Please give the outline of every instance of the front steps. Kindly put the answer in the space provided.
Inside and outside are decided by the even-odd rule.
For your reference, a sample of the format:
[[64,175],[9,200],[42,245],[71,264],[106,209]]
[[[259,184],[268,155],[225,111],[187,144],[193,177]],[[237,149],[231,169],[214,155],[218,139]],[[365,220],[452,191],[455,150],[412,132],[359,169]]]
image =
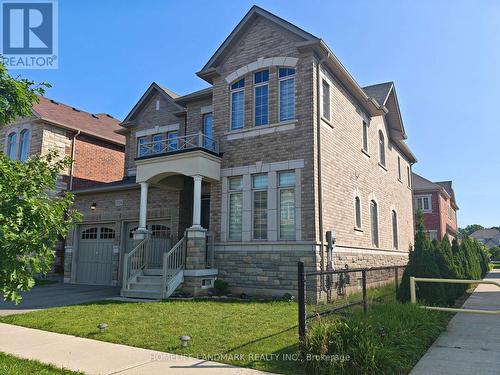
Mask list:
[[[129,289],[122,288],[121,292],[121,297],[138,298],[160,300],[164,298],[162,291],[162,269],[143,269],[142,275],[136,276],[135,280],[129,283]],[[182,272],[174,278],[176,282],[172,283],[173,279],[167,282],[167,295],[164,297],[169,297],[182,282],[183,281]]]

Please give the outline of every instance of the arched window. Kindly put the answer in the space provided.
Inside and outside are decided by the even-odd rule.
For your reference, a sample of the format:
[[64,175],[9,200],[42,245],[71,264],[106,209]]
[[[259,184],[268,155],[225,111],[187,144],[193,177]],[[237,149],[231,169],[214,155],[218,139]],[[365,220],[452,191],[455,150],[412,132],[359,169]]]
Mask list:
[[395,210],[392,210],[392,220],[393,240],[393,247],[394,249],[398,249],[398,225],[397,214]]
[[357,195],[355,198],[355,224],[356,228],[360,229],[361,227],[361,206],[360,199]]
[[8,158],[15,159],[16,157],[16,150],[17,138],[17,134],[13,132],[14,133],[12,133],[8,135],[7,144],[7,155],[10,157]]
[[21,132],[20,136],[19,155],[19,160],[23,161],[27,160],[29,152],[30,138],[30,131],[29,129],[25,129]]
[[381,165],[385,166],[386,162],[385,164],[385,141],[383,133],[380,129],[379,132],[379,161]]
[[371,230],[371,234],[372,246],[379,247],[378,223],[378,210],[377,203],[373,200],[371,201],[370,202],[370,208]]

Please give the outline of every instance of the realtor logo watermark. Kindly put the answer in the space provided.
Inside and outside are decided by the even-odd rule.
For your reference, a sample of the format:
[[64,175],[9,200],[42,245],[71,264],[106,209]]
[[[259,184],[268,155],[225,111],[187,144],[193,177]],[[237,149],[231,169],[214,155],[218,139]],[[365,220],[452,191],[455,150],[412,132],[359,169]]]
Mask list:
[[0,20],[1,24],[0,53],[4,63],[9,69],[58,69],[58,13],[57,0],[35,0],[27,1],[5,0],[0,2]]

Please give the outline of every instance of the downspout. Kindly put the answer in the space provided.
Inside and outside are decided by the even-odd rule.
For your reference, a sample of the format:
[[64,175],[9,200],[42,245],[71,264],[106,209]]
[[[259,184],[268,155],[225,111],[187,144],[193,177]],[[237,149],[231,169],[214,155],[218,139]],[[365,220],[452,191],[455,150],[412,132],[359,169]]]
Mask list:
[[73,188],[73,178],[74,166],[74,162],[76,150],[76,146],[75,141],[76,143],[76,139],[81,133],[81,131],[79,129],[75,135],[74,135],[72,143],[71,163],[70,172],[69,190],[70,192]]

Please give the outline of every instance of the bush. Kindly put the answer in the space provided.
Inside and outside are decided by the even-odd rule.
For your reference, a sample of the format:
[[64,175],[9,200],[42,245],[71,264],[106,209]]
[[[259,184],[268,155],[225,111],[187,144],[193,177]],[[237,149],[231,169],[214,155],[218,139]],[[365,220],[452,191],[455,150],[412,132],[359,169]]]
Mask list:
[[220,296],[228,294],[229,290],[229,283],[221,279],[216,279],[214,283],[214,288],[218,296],[219,295]]
[[417,306],[408,304],[388,304],[377,306],[366,313],[356,312],[345,317],[323,318],[313,323],[306,336],[303,348],[303,356],[305,361],[307,373],[322,374],[353,374],[408,373],[431,344],[446,327],[449,315],[422,309]]

